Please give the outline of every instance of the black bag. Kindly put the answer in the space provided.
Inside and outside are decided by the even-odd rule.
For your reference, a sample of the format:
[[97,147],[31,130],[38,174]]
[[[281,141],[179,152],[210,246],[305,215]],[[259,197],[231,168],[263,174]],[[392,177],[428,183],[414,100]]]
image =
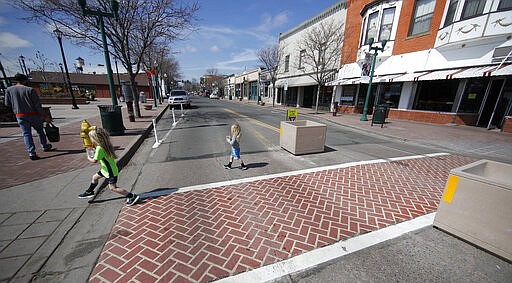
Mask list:
[[60,137],[59,128],[52,123],[48,121],[44,127],[45,132],[47,137],[50,142],[58,142],[60,141]]

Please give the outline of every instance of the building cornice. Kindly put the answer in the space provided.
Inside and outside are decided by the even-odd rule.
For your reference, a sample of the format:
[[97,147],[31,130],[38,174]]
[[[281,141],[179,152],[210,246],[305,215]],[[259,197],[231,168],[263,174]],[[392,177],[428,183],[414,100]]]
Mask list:
[[333,5],[322,12],[311,18],[307,20],[295,27],[288,31],[284,33],[280,33],[279,37],[279,41],[291,36],[311,26],[320,22],[326,18],[342,10],[347,8],[347,0],[340,0],[339,2]]

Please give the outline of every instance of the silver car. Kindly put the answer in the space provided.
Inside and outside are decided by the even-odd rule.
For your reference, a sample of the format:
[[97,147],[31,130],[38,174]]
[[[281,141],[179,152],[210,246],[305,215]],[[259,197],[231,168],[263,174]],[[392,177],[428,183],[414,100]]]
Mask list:
[[169,97],[168,101],[170,106],[175,106],[182,105],[186,108],[190,108],[191,104],[190,102],[190,98],[187,92],[183,90],[172,90]]

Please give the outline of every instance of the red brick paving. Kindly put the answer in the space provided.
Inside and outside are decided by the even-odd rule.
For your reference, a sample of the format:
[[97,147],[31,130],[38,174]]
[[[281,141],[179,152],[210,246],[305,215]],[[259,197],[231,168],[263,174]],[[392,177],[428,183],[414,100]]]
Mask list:
[[[85,158],[82,138],[80,138],[80,130],[81,122],[76,122],[59,127],[61,137],[60,141],[56,143],[52,143],[58,150],[50,152],[43,152],[40,148],[39,138],[34,135],[34,142],[36,146],[37,153],[42,159],[35,161],[30,160],[26,151],[19,127],[5,128],[0,128],[0,136],[5,137],[9,137],[17,134],[18,138],[6,142],[0,143],[0,151],[2,155],[2,166],[0,166],[0,190],[18,185],[27,183],[83,168],[93,165]],[[126,129],[124,136],[113,136],[112,141],[116,149],[116,153],[120,155],[136,136],[142,133],[151,122],[153,118],[164,109],[152,110],[145,110],[141,106],[141,112],[142,118],[137,118],[135,122],[130,122],[126,110],[123,113],[123,123]],[[90,124],[100,126],[102,125],[99,115],[91,119],[87,119]],[[55,123],[58,127],[60,120],[55,120]],[[35,129],[31,131],[36,135]],[[53,117],[57,118],[58,114]]]
[[250,270],[273,263],[349,238],[430,213],[436,210],[450,170],[475,161],[465,157],[450,155],[356,166],[251,182],[198,191],[178,193],[149,200],[139,206],[123,208],[91,277],[91,282],[105,282],[124,281],[134,279],[143,282],[204,282]]

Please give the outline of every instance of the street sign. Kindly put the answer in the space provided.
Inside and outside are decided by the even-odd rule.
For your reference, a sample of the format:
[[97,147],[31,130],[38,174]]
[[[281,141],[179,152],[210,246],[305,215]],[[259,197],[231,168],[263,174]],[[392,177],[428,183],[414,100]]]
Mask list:
[[286,122],[287,121],[297,121],[298,119],[298,109],[291,109],[287,110]]
[[284,90],[287,90],[288,88],[288,80],[285,80],[284,85]]

